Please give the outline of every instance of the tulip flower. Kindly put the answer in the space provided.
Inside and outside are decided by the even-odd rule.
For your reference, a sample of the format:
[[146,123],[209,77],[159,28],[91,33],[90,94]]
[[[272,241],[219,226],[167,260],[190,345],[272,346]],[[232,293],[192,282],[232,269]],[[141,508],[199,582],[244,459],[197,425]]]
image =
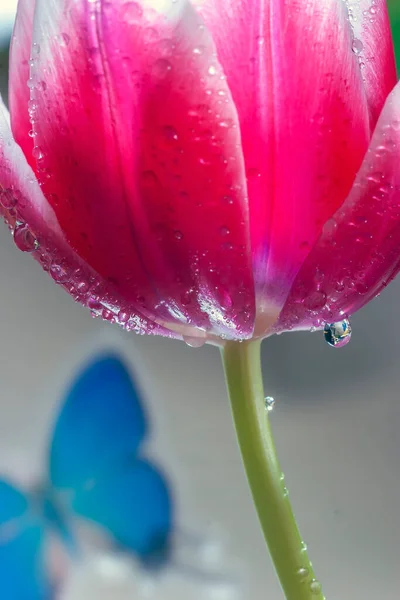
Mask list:
[[340,346],[351,331],[346,319],[380,292],[400,269],[400,87],[396,85],[394,53],[385,0],[74,0],[20,0],[12,47],[10,86],[10,123],[3,107],[0,125],[0,203],[18,248],[31,252],[52,277],[95,315],[120,323],[125,329],[186,339],[193,346],[207,341],[221,346],[239,440],[262,526],[288,599],[323,598],[301,542],[280,476],[264,404],[258,353],[261,340],[271,334],[295,329],[327,328],[327,339]]

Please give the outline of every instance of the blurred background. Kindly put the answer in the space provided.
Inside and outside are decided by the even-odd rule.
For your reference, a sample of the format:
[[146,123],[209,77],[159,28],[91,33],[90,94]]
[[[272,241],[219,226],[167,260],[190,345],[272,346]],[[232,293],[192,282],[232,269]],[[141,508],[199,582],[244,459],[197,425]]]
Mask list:
[[[278,600],[282,597],[265,549],[245,479],[236,443],[217,349],[210,347],[191,349],[179,342],[124,333],[117,328],[94,319],[53,283],[34,261],[17,250],[6,227],[0,223],[0,472],[24,486],[38,479],[45,469],[47,443],[56,406],[65,388],[82,362],[101,349],[117,349],[128,362],[145,392],[152,423],[151,451],[168,473],[173,486],[180,527],[202,532],[201,548],[208,554],[200,560],[211,561],[232,585],[202,585],[177,576],[162,576],[150,589],[139,587],[137,573],[102,558],[73,576],[61,596],[69,600],[88,598],[122,600],[145,597],[161,599],[190,600],[196,598]],[[263,342],[263,362],[266,393],[276,398],[276,406],[272,417],[278,448],[298,520],[327,600],[392,600],[400,596],[399,558],[400,554],[400,347],[398,342],[400,278],[352,319],[353,338],[349,346],[336,351],[325,344],[322,333],[300,333],[285,335]],[[0,85],[6,94],[7,48],[15,1],[0,0]],[[396,42],[400,43],[400,5],[394,0],[391,5]]]

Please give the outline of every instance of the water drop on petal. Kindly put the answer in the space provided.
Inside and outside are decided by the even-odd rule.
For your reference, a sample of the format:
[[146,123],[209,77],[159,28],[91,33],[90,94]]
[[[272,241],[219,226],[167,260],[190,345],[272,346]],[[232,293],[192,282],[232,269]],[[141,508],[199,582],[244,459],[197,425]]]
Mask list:
[[326,341],[330,346],[338,348],[342,347],[349,343],[351,338],[352,330],[350,322],[347,318],[343,320],[332,324],[327,323],[324,328],[324,336]]
[[15,228],[13,233],[14,241],[19,250],[26,252],[33,252],[39,248],[39,243],[35,236],[32,232],[27,226],[28,225],[21,223],[23,224],[17,224]]
[[204,337],[190,336],[183,336],[183,339],[185,343],[189,346],[193,348],[199,348],[203,346],[206,342],[206,338]]
[[352,51],[357,55],[361,53],[364,47],[363,43],[362,41],[358,39],[354,39],[352,45]]

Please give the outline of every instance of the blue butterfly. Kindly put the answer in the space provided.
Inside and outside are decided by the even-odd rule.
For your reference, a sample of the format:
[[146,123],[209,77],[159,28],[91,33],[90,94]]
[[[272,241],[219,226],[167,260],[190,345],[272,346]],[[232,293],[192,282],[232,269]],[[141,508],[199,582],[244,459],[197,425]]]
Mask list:
[[48,479],[41,488],[31,493],[24,493],[5,481],[0,479],[0,581],[1,597],[7,600],[48,600],[53,596],[52,583],[47,573],[46,548],[50,537],[57,536],[72,557],[79,557],[79,546],[73,528],[74,517],[82,518],[102,528],[117,546],[133,554],[144,563],[167,553],[173,524],[172,499],[168,485],[160,470],[141,455],[140,447],[147,434],[147,419],[142,407],[140,397],[125,366],[116,356],[106,356],[91,363],[76,380],[67,394],[56,422],[50,445]]

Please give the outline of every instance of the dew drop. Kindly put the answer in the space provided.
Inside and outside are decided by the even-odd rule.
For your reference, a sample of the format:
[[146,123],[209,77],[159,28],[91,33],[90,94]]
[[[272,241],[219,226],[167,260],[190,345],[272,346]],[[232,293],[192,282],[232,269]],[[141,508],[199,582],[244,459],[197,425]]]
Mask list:
[[123,5],[123,18],[126,23],[131,24],[135,23],[142,17],[143,13],[143,8],[136,2],[131,1],[127,2]]
[[179,138],[176,129],[171,126],[166,126],[161,129],[163,130],[162,131],[163,141],[165,145],[170,146],[174,145],[178,140]]
[[60,284],[65,283],[70,280],[70,274],[66,268],[64,268],[64,266],[53,263],[50,268],[50,274],[51,276],[55,282]]
[[212,65],[208,68],[208,74],[212,76],[216,75],[217,71],[216,67]]
[[125,310],[120,310],[118,314],[118,323],[122,324],[120,325],[125,325],[129,320],[130,316],[129,312],[123,311]]
[[13,233],[14,241],[19,250],[26,252],[33,252],[39,248],[39,243],[35,236],[25,223],[20,223],[16,225]]
[[330,323],[325,324],[324,331],[324,336],[326,341],[330,346],[338,348],[342,347],[349,343],[351,338],[352,330],[350,322],[348,319],[344,319],[344,320],[329,324]]
[[17,199],[11,188],[6,188],[8,189],[0,189],[0,203],[5,209],[9,209],[13,208],[16,204],[17,203]]
[[171,70],[172,68],[171,63],[167,60],[163,58],[159,58],[161,59],[156,60],[153,66],[153,72],[154,76],[160,79],[165,78]]
[[270,396],[266,396],[264,400],[265,404],[265,407],[268,412],[271,412],[274,408],[276,402],[274,398]]
[[32,154],[34,158],[38,160],[42,160],[44,158],[44,154],[43,151],[40,146],[35,146],[32,151]]
[[325,304],[327,299],[326,295],[323,291],[319,291],[317,290],[311,294],[305,299],[304,304],[306,308],[313,310],[317,310],[322,308]]
[[60,46],[65,47],[69,45],[70,41],[70,36],[66,33],[64,32],[56,36],[56,40],[57,40]]
[[352,51],[357,55],[359,55],[363,50],[364,46],[362,41],[358,39],[354,39],[352,45]]
[[302,567],[298,569],[297,574],[301,580],[306,580],[309,574],[309,570],[306,568]]
[[181,231],[177,230],[176,231],[175,229],[174,234],[175,239],[180,240],[182,240],[183,236],[183,233]]
[[183,339],[186,344],[190,347],[195,348],[199,348],[203,346],[206,342],[206,338],[204,337],[190,336],[183,336]]
[[315,579],[313,579],[310,583],[309,587],[310,587],[311,594],[316,595],[320,593],[321,591],[321,585],[319,581]]

